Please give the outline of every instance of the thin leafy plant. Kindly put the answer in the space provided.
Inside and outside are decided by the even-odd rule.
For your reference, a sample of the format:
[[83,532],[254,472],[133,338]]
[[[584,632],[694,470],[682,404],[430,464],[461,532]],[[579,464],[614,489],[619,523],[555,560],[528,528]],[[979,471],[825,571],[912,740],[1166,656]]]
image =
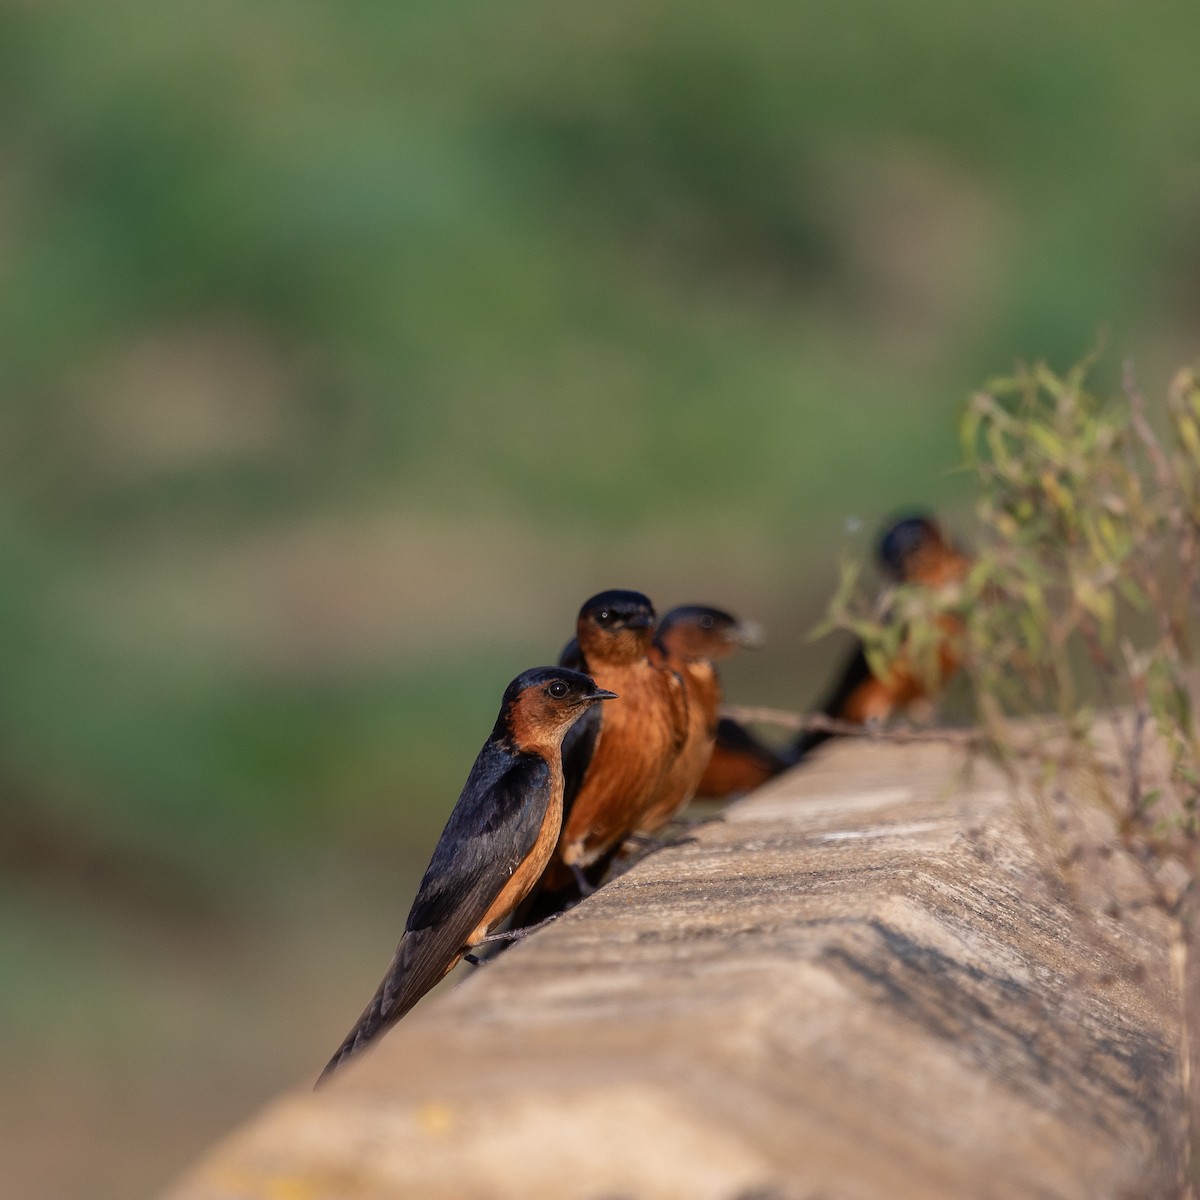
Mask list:
[[[850,630],[862,640],[873,671],[882,678],[900,661],[923,674],[931,692],[945,683],[947,646],[967,681],[978,723],[965,740],[998,762],[1043,818],[1034,827],[1064,881],[1083,886],[1084,866],[1119,857],[1136,884],[1105,903],[1109,916],[1137,907],[1154,910],[1167,924],[1179,1011],[1179,1123],[1172,1188],[1175,1196],[1194,1198],[1200,1103],[1194,1067],[1194,996],[1200,945],[1196,876],[1200,861],[1200,739],[1194,646],[1200,589],[1200,374],[1187,368],[1176,375],[1159,405],[1148,405],[1128,365],[1120,394],[1106,398],[1087,390],[1088,361],[1061,376],[1040,363],[991,382],[971,398],[960,421],[965,466],[977,483],[975,564],[965,579],[942,589],[901,585],[872,600],[863,592],[857,566],[848,563],[826,624]],[[1087,810],[1104,815],[1099,836]]]

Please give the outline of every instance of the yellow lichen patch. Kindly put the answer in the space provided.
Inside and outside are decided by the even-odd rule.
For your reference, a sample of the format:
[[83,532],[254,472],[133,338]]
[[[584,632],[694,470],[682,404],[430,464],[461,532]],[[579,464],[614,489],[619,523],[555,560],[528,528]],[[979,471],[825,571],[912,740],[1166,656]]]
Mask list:
[[213,1189],[221,1195],[240,1200],[332,1200],[336,1197],[341,1200],[364,1191],[364,1180],[362,1176],[346,1171],[318,1170],[299,1174],[279,1173],[234,1167],[213,1174],[210,1178]]
[[423,1132],[434,1137],[443,1137],[450,1133],[457,1121],[457,1114],[451,1106],[441,1102],[431,1101],[423,1104],[416,1110],[416,1122]]
[[251,1200],[316,1200],[320,1195],[316,1182],[304,1176],[266,1174],[243,1169],[226,1169],[213,1181],[221,1191]]

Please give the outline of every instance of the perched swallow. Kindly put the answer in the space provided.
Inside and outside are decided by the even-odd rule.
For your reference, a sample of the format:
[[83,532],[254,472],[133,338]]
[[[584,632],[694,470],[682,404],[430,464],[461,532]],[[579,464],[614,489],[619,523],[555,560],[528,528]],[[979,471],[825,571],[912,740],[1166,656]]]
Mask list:
[[[847,659],[836,684],[817,711],[832,718],[858,724],[884,720],[929,695],[929,684],[919,669],[902,653],[881,679],[872,674],[862,643],[858,643]],[[877,560],[881,569],[895,584],[940,587],[962,580],[971,567],[971,559],[947,539],[934,519],[924,514],[900,519],[885,530],[878,543]],[[943,636],[938,647],[937,687],[940,691],[958,669],[957,640],[962,627],[955,617],[943,616],[937,622]],[[802,733],[792,746],[793,760],[797,760],[834,735],[826,731],[813,730]]]
[[650,657],[653,664],[674,671],[682,681],[687,702],[687,732],[683,745],[668,770],[658,794],[641,816],[634,831],[642,837],[652,837],[681,812],[696,793],[711,756],[718,724],[721,689],[715,663],[731,656],[738,648],[756,646],[761,638],[757,628],[715,608],[691,605],[673,609],[661,619]]
[[617,698],[586,675],[560,667],[540,667],[521,673],[506,689],[494,729],[478,755],[421,882],[396,953],[373,999],[322,1073],[321,1079],[392,1025],[520,904],[541,876],[559,839],[563,806],[562,741],[568,730],[600,701]]
[[560,841],[542,879],[540,894],[521,915],[526,923],[568,906],[575,899],[595,889],[609,863],[659,795],[671,765],[687,738],[687,699],[681,679],[674,671],[651,662],[656,615],[649,599],[637,591],[613,590],[595,595],[582,606],[577,620],[576,638],[565,647],[560,662],[587,673],[622,697],[619,704],[587,714],[564,740],[565,807]]
[[723,717],[718,721],[713,748],[695,795],[702,799],[721,799],[753,790],[787,769],[791,764],[790,760],[760,741],[740,723],[729,717]]

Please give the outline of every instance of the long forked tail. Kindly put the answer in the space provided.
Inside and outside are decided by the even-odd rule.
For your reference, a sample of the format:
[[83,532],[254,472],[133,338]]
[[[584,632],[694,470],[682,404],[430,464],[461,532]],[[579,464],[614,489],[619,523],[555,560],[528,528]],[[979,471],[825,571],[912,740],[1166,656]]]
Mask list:
[[447,962],[437,955],[431,930],[407,931],[397,948],[390,965],[374,996],[322,1072],[316,1083],[317,1088],[344,1062],[355,1055],[407,1013],[420,998],[456,966],[462,953],[454,953]]
[[[817,711],[821,715],[840,720],[850,719],[847,708],[860,688],[874,679],[863,645],[860,641],[851,651],[843,663],[841,671],[834,686]],[[839,735],[823,730],[803,730],[792,744],[790,758],[793,763],[798,762],[818,746]]]
[[761,768],[769,777],[781,773],[789,764],[787,759],[773,748],[760,741],[751,731],[732,718],[723,716],[718,722],[714,748],[739,756]]
[[804,730],[797,737],[790,746],[788,761],[794,764],[802,760],[814,750],[825,742],[839,735],[827,730]]
[[384,983],[380,988],[353,1028],[331,1058],[317,1080],[316,1086],[320,1087],[337,1068],[382,1031],[389,1022],[384,1018],[383,999]]

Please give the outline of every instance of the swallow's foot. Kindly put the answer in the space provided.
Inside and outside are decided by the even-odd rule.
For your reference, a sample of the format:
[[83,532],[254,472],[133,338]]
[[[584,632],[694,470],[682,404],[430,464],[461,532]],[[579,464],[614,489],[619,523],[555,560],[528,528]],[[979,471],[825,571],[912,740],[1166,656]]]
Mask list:
[[669,824],[670,836],[652,836],[634,833],[626,837],[626,846],[637,846],[650,852],[674,846],[697,842],[698,838],[691,836],[691,832],[711,823],[724,821],[724,815],[719,813],[711,816],[687,819],[681,818],[673,819]]
[[725,817],[723,812],[713,812],[707,815],[677,816],[671,820],[668,827],[672,832],[687,833],[713,823],[724,823]]
[[583,869],[576,863],[571,863],[570,867],[575,879],[581,898],[585,898],[597,890],[595,885],[588,879]]
[[488,965],[489,960],[470,953],[463,954],[463,961],[475,967],[482,967]]
[[661,839],[646,835],[636,834],[629,834],[626,840],[626,845],[633,845],[641,848],[654,849],[659,848],[663,843]]
[[683,836],[652,837],[638,834],[630,835],[626,840],[626,846],[635,846],[643,850],[639,859],[660,850],[667,849],[683,845],[698,843],[698,838],[685,832],[695,825],[683,825],[684,832]]
[[[534,925],[519,927],[487,935],[474,944],[479,945],[505,941],[509,942],[522,939],[539,929],[557,920],[561,913],[553,913]],[[472,956],[465,954],[466,961],[471,961]]]

